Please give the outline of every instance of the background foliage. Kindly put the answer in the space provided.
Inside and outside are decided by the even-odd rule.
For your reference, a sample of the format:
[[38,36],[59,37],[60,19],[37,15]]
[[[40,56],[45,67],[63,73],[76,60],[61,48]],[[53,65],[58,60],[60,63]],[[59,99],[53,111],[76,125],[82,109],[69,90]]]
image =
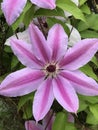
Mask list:
[[[37,18],[39,23],[40,28],[43,28],[45,32],[54,24],[56,23],[60,23],[64,28],[69,37],[71,32],[67,26],[67,23],[71,24],[74,27],[78,30],[80,34],[82,39],[85,38],[98,38],[98,4],[97,0],[79,0],[79,5],[77,6],[70,0],[56,0],[56,5],[57,5],[56,9],[52,10],[49,10],[40,8],[37,10],[35,10],[35,6],[28,1],[23,12],[19,18],[17,20],[12,26],[8,26],[8,25],[5,20],[4,16],[1,10],[0,11],[0,83],[4,78],[4,77],[10,73],[24,67],[21,64],[13,54],[9,46],[6,46],[5,43],[6,39],[13,35],[17,35],[18,32],[23,31],[27,28],[32,19]],[[56,115],[56,118],[54,122],[52,130],[98,130],[98,96],[91,97],[78,95],[79,96],[80,106],[77,115],[71,114],[74,118],[74,123],[72,122],[68,122],[68,113],[55,101],[52,107]],[[33,119],[32,112],[32,101],[34,96],[34,92],[30,94],[22,97],[14,98],[8,98],[0,96],[0,130],[24,130],[24,124],[25,120]],[[81,72],[82,71],[86,74],[94,79],[98,82],[98,54],[96,54],[93,58],[88,64],[81,68]],[[64,11],[66,11],[72,14],[71,16],[67,17],[65,16]],[[45,22],[41,21],[43,16],[47,18]],[[20,23],[23,23],[24,25],[21,29],[20,27]],[[57,16],[61,17],[64,19],[62,20],[57,18]],[[0,0],[1,4],[2,0]]]

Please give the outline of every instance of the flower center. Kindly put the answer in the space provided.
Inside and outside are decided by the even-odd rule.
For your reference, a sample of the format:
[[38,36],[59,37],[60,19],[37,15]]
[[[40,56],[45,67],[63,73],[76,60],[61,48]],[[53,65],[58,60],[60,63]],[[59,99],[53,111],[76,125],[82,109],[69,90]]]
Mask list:
[[47,66],[46,70],[50,73],[52,73],[56,71],[56,66],[54,65],[51,65]]
[[45,79],[49,78],[47,77],[52,77],[52,78],[56,77],[56,76],[59,72],[60,70],[58,65],[56,64],[58,63],[50,63],[46,65],[43,69],[43,70],[45,74]]

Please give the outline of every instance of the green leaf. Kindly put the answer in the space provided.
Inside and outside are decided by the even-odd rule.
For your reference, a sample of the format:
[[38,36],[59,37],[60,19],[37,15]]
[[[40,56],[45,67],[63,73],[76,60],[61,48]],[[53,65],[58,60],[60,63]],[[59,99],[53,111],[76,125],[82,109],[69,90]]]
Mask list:
[[90,9],[87,4],[83,4],[80,8],[82,12],[86,14],[90,14],[91,13]]
[[52,129],[53,130],[64,130],[65,128],[65,124],[67,116],[66,115],[64,112],[59,112],[58,114],[57,112],[56,118],[53,124]]
[[18,104],[18,110],[20,110],[20,109],[27,101],[32,100],[33,102],[34,94],[35,93],[31,93],[27,95],[21,97]]
[[[64,130],[77,130],[73,123],[70,123],[68,122],[68,123],[67,122]],[[62,130],[63,130],[63,129]]]
[[78,29],[79,31],[83,31],[89,28],[94,30],[98,31],[98,14],[91,14],[86,16],[86,20],[88,24],[84,23],[85,22],[80,21],[78,25]]
[[85,30],[81,32],[80,33],[82,38],[98,38],[98,32],[96,32],[92,30]]
[[87,0],[79,0],[79,4],[80,6],[84,4]]
[[79,107],[78,112],[80,112],[84,110],[88,107],[88,105],[85,101],[81,100],[79,100]]
[[11,69],[12,69],[17,66],[17,65],[19,62],[19,61],[16,56],[13,56],[12,58],[11,65]]
[[98,124],[98,121],[91,112],[89,112],[86,119],[86,123],[94,125]]
[[33,102],[29,101],[24,105],[24,108],[23,119],[28,119],[32,117],[32,103]]
[[57,0],[56,5],[60,8],[64,10],[69,12],[70,13],[77,19],[79,19],[85,22],[86,22],[86,20],[82,12],[75,4],[76,3],[74,3],[70,0]]
[[97,81],[98,81],[98,79],[94,72],[93,73],[92,67],[88,64],[86,64],[86,65],[80,68],[80,70],[86,74],[87,75],[91,77]]
[[34,15],[35,17],[42,16],[60,16],[65,17],[65,15],[63,10],[57,7],[56,9],[52,10],[47,9],[43,9],[41,8],[36,11]]
[[91,61],[98,67],[98,61],[96,57],[94,56]]
[[24,15],[23,22],[27,28],[28,26],[32,20],[34,15],[34,11],[35,9],[33,4]]
[[98,104],[93,104],[95,105],[91,105],[89,106],[90,110],[94,116],[97,120],[98,122]]
[[4,47],[4,51],[8,53],[12,53],[11,47],[6,45]]
[[94,104],[98,102],[98,96],[88,96],[80,95],[78,94],[80,100],[82,101],[82,100],[87,102],[85,103]]

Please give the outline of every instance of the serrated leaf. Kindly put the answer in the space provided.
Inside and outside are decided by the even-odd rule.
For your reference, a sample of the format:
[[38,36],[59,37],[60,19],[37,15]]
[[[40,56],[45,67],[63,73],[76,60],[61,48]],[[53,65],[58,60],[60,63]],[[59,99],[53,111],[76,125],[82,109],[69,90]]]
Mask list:
[[60,112],[58,114],[57,112],[56,118],[53,124],[52,129],[53,130],[64,130],[65,128],[65,124],[67,116],[64,114],[66,113]]
[[85,22],[86,22],[86,20],[81,10],[77,7],[75,3],[74,3],[70,0],[57,0],[56,5],[60,8],[64,10],[69,12],[70,13],[77,19],[79,19]]

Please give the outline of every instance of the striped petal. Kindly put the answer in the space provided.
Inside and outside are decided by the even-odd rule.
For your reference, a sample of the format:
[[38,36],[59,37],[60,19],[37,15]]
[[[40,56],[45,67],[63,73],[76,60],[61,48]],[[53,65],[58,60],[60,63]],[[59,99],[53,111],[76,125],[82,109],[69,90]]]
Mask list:
[[87,95],[91,96],[98,95],[98,85],[95,80],[94,80],[91,78],[87,76],[83,73],[79,71],[71,71],[73,72],[69,71],[65,71],[60,74],[65,78],[70,81],[70,82],[77,92],[83,95]]
[[98,49],[98,39],[84,39],[86,40],[81,40],[81,41],[74,45],[75,46],[71,48],[67,51],[65,56],[60,63],[60,66],[64,68],[65,69],[71,70],[75,70],[81,67],[90,61],[91,59],[97,51]]
[[1,2],[1,7],[4,14],[7,22],[9,25],[13,24],[22,12],[24,7],[25,7],[27,0],[3,0],[2,4]]
[[8,75],[3,81],[0,86],[0,95],[8,96],[10,97],[14,97],[24,95],[29,93],[35,90],[36,90],[40,83],[41,82],[42,82],[44,74],[40,71],[35,71],[29,68],[24,68],[24,69],[14,72]]
[[78,109],[79,105],[78,98],[74,89],[69,82],[69,81],[60,76],[56,78],[53,83],[53,89],[54,95],[56,99],[59,103],[59,105],[60,103],[62,107],[67,110],[67,111],[76,113]]
[[41,84],[37,90],[37,92],[35,93],[33,105],[33,114],[36,121],[38,121],[42,119],[43,119],[43,118],[48,112],[52,104],[54,99],[52,87],[52,83],[51,79],[48,79],[46,80]]
[[50,9],[54,9],[56,6],[55,1],[57,0],[30,0],[32,3],[42,8]]
[[43,65],[42,61],[40,61],[35,57],[33,53],[32,46],[31,44],[28,44],[21,40],[16,39],[12,39],[11,42],[11,47],[14,53],[18,58],[22,64],[28,67],[33,68],[41,68],[42,64]]
[[38,28],[38,27],[31,23],[29,27],[30,36],[33,47],[33,51],[34,53],[37,57],[38,58],[42,58],[40,59],[46,62],[49,62],[49,60],[51,56],[50,48],[49,47],[45,39],[45,38],[42,33]]
[[43,130],[43,129],[42,125],[34,123],[36,122],[34,121],[30,120],[25,122],[25,126],[26,130]]
[[52,50],[52,60],[55,61],[56,59],[56,61],[63,56],[64,56],[65,53],[67,48],[68,38],[68,37],[65,32],[63,28],[60,24],[55,24],[49,31],[47,41],[50,46]]

